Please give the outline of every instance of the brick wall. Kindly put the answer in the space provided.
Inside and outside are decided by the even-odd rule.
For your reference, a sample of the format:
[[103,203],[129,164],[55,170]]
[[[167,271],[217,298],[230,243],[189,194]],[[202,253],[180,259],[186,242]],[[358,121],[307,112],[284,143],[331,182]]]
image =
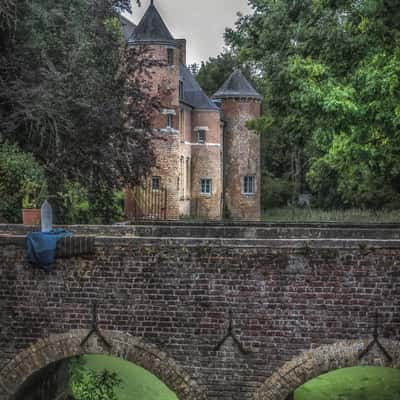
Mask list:
[[[271,375],[304,351],[346,340],[356,341],[358,345],[352,345],[352,357],[362,351],[373,332],[375,310],[379,310],[381,322],[380,336],[400,341],[400,240],[378,240],[379,234],[373,239],[311,239],[307,240],[269,239],[186,238],[161,237],[157,238],[111,236],[112,229],[100,228],[101,235],[95,238],[95,254],[58,260],[51,274],[32,269],[25,263],[24,237],[8,234],[0,235],[0,393],[4,368],[21,352],[40,339],[67,333],[74,330],[91,329],[91,303],[96,300],[99,304],[99,328],[107,332],[121,332],[159,349],[204,390],[207,399],[251,400]],[[231,314],[234,338],[230,337],[221,343],[228,330]],[[264,395],[260,399],[285,400],[279,395]],[[330,365],[335,363],[331,352],[327,352]],[[325,365],[320,351],[318,365]],[[346,360],[347,354],[340,350],[340,357]],[[304,365],[308,368],[310,361],[308,356]],[[302,383],[294,380],[291,387]],[[97,227],[90,231],[95,235]]]
[[[208,111],[194,110],[192,118],[192,204],[192,214],[197,217],[214,220],[221,219],[222,215],[222,149],[222,145],[220,123],[220,111]],[[205,195],[201,193],[201,179],[211,179],[212,183],[211,195]],[[196,144],[198,141],[198,128],[207,128],[205,142],[204,144]]]
[[[251,131],[246,127],[246,123],[260,115],[260,103],[258,100],[244,99],[224,99],[222,102],[222,108],[224,115],[225,124],[224,137],[224,168],[225,198],[226,206],[232,219],[245,221],[256,220],[260,220],[261,209],[260,198],[261,189],[260,160],[260,135]],[[243,189],[243,178],[246,176],[256,176],[256,193],[253,195],[245,195],[242,193]]]

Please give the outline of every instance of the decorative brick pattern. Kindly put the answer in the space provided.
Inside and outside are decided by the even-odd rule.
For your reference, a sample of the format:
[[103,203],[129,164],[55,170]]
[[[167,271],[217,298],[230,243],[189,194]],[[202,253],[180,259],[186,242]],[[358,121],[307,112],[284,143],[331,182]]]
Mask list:
[[[343,239],[340,228],[324,226],[295,227],[259,225],[195,226],[163,224],[125,227],[71,227],[67,229],[94,237],[95,253],[68,259],[58,259],[51,274],[29,267],[25,260],[24,237],[11,234],[0,236],[0,393],[14,389],[18,380],[29,375],[34,368],[71,353],[63,343],[59,346],[50,343],[35,362],[33,353],[24,353],[34,344],[77,331],[86,333],[91,326],[91,303],[98,302],[99,329],[110,339],[117,331],[143,344],[160,350],[185,377],[185,382],[196,382],[207,400],[247,400],[254,399],[281,400],[286,393],[322,371],[353,364],[355,357],[371,340],[375,322],[375,309],[379,311],[381,325],[380,336],[398,365],[400,332],[400,243],[397,226],[390,226],[373,229],[360,226],[343,228]],[[375,349],[361,361],[373,365],[382,363],[382,355]],[[299,360],[299,355],[311,350],[307,356],[300,356],[299,367],[294,375],[284,371]],[[231,309],[234,338],[230,335],[221,343],[229,330]],[[23,227],[9,226],[8,231],[23,233]],[[20,363],[23,354],[32,362]],[[157,374],[171,387],[165,375]],[[304,239],[308,231],[314,239]],[[13,365],[15,369],[11,374],[7,368]],[[320,346],[334,346],[319,351]],[[348,346],[342,345],[342,341],[350,341]],[[101,352],[107,351],[92,343]]]
[[166,384],[170,389],[174,391],[181,400],[200,400],[205,398],[203,392],[189,376],[180,370],[179,366],[164,353],[155,347],[141,342],[129,335],[117,332],[108,332],[104,333],[111,345],[111,349],[105,349],[100,341],[95,338],[84,347],[81,346],[82,341],[89,332],[84,330],[76,330],[64,334],[54,335],[40,340],[21,353],[0,371],[0,387],[6,393],[0,394],[0,399],[6,399],[16,394],[21,384],[34,373],[52,363],[65,359],[85,354],[102,354],[117,357],[134,363],[151,372]]
[[324,346],[314,350],[306,352],[287,363],[270,377],[261,387],[254,396],[254,400],[284,400],[299,387],[308,381],[322,374],[341,368],[348,368],[361,365],[390,367],[395,368],[400,368],[400,343],[388,340],[383,340],[385,348],[389,351],[393,358],[393,362],[388,362],[382,352],[376,347],[367,357],[360,359],[360,355],[368,344],[368,340],[359,340],[357,341],[349,341],[339,342],[332,345]]

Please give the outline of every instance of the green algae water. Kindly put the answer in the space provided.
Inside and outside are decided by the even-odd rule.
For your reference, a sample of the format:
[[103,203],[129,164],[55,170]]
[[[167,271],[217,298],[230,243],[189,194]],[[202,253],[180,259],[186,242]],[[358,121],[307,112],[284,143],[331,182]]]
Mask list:
[[340,369],[320,376],[311,380],[295,391],[294,400],[400,400],[400,369],[377,367],[356,367],[352,368]]
[[117,373],[118,377],[122,380],[122,384],[115,390],[119,400],[178,400],[177,396],[161,381],[155,376],[146,370],[134,364],[124,360],[112,357],[99,355],[89,355],[83,357],[85,364],[85,369],[91,369],[95,371],[101,371],[105,369]]

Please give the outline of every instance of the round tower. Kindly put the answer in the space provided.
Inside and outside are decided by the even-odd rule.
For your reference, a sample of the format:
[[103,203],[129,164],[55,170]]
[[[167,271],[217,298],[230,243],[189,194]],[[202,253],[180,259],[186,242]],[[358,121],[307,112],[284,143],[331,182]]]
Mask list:
[[179,219],[179,188],[181,184],[179,174],[179,148],[180,144],[179,129],[179,114],[180,106],[179,91],[180,71],[179,67],[181,56],[177,41],[173,37],[159,13],[152,0],[149,7],[128,41],[129,47],[138,47],[146,49],[142,56],[147,60],[151,59],[157,62],[140,74],[140,78],[145,84],[151,95],[160,99],[160,110],[155,112],[152,118],[152,125],[157,134],[153,141],[153,148],[157,162],[157,166],[153,170],[147,186],[152,186],[153,190],[150,197],[154,198],[161,187],[166,189],[165,214],[167,219]]
[[261,113],[261,96],[251,85],[240,71],[236,69],[224,84],[214,95],[214,99],[220,102],[224,123],[223,145],[224,171],[224,204],[226,216],[239,221],[256,221],[261,219],[261,195],[260,135],[247,128],[247,121],[260,117]]

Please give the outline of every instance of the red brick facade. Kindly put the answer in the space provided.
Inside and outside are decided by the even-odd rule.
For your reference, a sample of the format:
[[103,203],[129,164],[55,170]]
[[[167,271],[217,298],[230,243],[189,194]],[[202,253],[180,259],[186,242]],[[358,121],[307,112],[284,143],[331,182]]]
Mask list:
[[[150,25],[159,15],[153,4],[147,12],[153,16],[146,21],[146,14],[140,25],[147,24],[144,38],[136,39],[140,45],[146,45],[152,58],[163,63],[162,66],[152,67],[148,74],[142,76],[143,80],[151,85],[151,94],[160,97],[162,108],[153,118],[153,127],[157,133],[157,138],[153,141],[157,164],[152,173],[152,177],[159,177],[161,185],[167,189],[166,218],[172,220],[184,217],[190,217],[208,220],[218,220],[223,217],[224,201],[233,219],[241,220],[256,220],[260,218],[260,146],[258,136],[247,129],[245,125],[247,120],[259,116],[260,102],[253,100],[232,99],[222,103],[222,109],[207,97],[184,64],[186,60],[186,41],[182,39],[175,40],[169,44],[162,43],[163,39],[172,41],[168,31],[163,31],[164,38],[160,38],[159,28]],[[242,195],[240,183],[248,173],[257,180],[254,184],[255,193],[250,195]],[[148,37],[148,32],[153,30],[156,36],[153,43]],[[127,200],[128,207],[131,200],[128,195]],[[223,142],[224,136],[228,142]],[[158,20],[158,24],[164,24]]]
[[[261,177],[260,172],[260,138],[259,134],[246,128],[246,121],[259,117],[261,112],[260,101],[251,99],[224,99],[222,102],[222,108],[226,125],[224,135],[224,160],[225,172],[224,176],[225,192],[225,206],[228,213],[233,220],[260,220],[261,215],[260,192]],[[246,177],[255,177],[254,188],[245,187],[245,181]],[[248,182],[246,186],[250,186]]]

